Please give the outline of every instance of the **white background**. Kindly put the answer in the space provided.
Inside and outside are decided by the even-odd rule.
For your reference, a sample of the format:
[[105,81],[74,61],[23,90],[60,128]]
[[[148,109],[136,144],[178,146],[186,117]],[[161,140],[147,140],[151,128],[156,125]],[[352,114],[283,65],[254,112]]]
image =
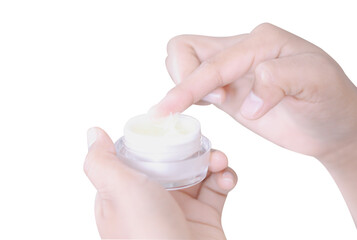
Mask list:
[[[86,154],[86,130],[93,126],[103,127],[114,140],[122,136],[122,127],[128,118],[145,112],[163,96],[173,85],[165,69],[166,43],[173,36],[184,33],[225,36],[249,32],[259,23],[270,22],[294,33],[320,46],[339,62],[349,77],[356,83],[357,73],[355,57],[357,53],[356,16],[354,1],[185,1],[0,1],[0,191],[0,239],[98,239],[93,210],[95,191],[82,170],[83,161]],[[185,112],[199,119],[202,125],[203,133],[211,139],[214,148],[220,149],[228,155],[231,165],[239,174],[239,182],[227,201],[223,216],[223,225],[228,239],[356,239],[356,231],[346,206],[335,184],[327,172],[317,160],[291,152],[274,145],[252,133],[212,106],[208,107],[193,106]]]

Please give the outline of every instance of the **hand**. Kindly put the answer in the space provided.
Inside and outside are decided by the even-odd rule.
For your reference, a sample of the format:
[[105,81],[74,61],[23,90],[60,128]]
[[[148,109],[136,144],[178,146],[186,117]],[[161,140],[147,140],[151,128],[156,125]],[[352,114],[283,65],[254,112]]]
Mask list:
[[114,144],[105,132],[98,128],[93,128],[88,131],[88,142],[89,150],[84,167],[85,172],[97,190],[95,206],[95,213],[99,234],[103,238],[171,239],[225,239],[221,223],[221,216],[224,203],[228,193],[235,186],[237,179],[235,172],[227,167],[228,162],[224,154],[218,151],[212,151],[210,158],[209,175],[203,182],[190,188],[177,191],[167,191],[144,175],[124,165],[116,156]]
[[357,225],[357,89],[334,60],[320,48],[290,33],[270,24],[262,24],[257,27],[249,34],[221,38],[185,35],[173,38],[168,45],[167,69],[176,85],[152,111],[156,115],[166,115],[170,113],[182,112],[192,104],[206,102],[213,104],[230,115],[243,125],[267,139],[281,146],[291,150],[318,158],[330,172],[344,196]]
[[154,111],[159,115],[166,115],[171,112],[181,112],[192,104],[205,100],[211,102],[234,118],[239,122],[265,138],[288,149],[301,153],[321,158],[334,152],[338,149],[357,143],[357,90],[337,63],[321,49],[310,43],[292,34],[270,24],[263,24],[254,29],[251,33],[232,37],[219,38],[199,36],[180,36],[172,39],[168,45],[167,68],[176,85],[157,106]]

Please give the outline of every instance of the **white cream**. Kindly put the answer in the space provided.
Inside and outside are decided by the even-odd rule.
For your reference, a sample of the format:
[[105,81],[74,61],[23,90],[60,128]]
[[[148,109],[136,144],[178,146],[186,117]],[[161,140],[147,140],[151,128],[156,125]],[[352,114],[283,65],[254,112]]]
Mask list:
[[121,160],[131,167],[146,174],[151,178],[157,181],[168,189],[177,189],[187,187],[200,182],[206,175],[209,162],[210,143],[208,139],[201,135],[201,130],[200,123],[195,119],[189,116],[181,114],[176,114],[165,118],[155,119],[148,115],[141,115],[131,118],[126,124],[124,128],[124,136],[115,143],[117,154]]
[[200,124],[195,118],[180,114],[176,114],[164,118],[156,119],[153,118],[149,115],[140,115],[130,119],[126,124],[124,128],[124,140],[127,147],[139,155],[153,160],[162,161],[180,160],[190,156],[199,150],[201,145],[201,129]]

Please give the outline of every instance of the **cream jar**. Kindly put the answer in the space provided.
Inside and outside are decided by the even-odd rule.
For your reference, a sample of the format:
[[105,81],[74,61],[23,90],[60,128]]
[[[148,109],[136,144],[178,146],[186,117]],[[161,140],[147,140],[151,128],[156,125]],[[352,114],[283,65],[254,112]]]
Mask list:
[[124,136],[119,139],[115,144],[116,151],[119,158],[126,164],[132,168],[145,174],[151,179],[159,183],[168,190],[174,190],[189,187],[202,181],[206,176],[209,163],[209,157],[211,146],[209,140],[201,134],[201,129],[199,121],[192,117],[181,114],[176,114],[163,118],[155,119],[148,115],[141,115],[131,118],[126,124],[124,128]]

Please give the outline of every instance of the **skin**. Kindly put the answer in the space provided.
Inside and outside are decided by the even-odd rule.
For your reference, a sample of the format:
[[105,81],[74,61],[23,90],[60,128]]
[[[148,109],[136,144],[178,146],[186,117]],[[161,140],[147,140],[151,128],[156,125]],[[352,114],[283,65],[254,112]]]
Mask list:
[[105,132],[98,128],[93,128],[88,131],[88,141],[89,149],[84,166],[84,171],[97,190],[95,205],[95,215],[98,229],[102,239],[226,239],[221,224],[221,215],[228,192],[236,185],[237,177],[234,171],[227,167],[228,163],[226,156],[222,152],[213,151],[210,155],[209,175],[202,183],[189,188],[176,191],[167,191],[155,182],[151,181],[144,175],[131,169],[125,165],[117,158],[113,142]]
[[173,38],[168,45],[167,69],[176,85],[150,112],[159,117],[170,113],[181,112],[193,104],[212,103],[251,130],[276,144],[293,151],[315,157],[327,168],[339,187],[356,224],[357,217],[357,89],[345,74],[340,66],[322,49],[299,37],[268,23],[264,23],[255,28],[251,33],[230,37],[219,38],[202,36],[184,35]]
[[[329,171],[339,187],[353,218],[357,223],[357,89],[334,60],[321,49],[303,39],[273,25],[264,23],[258,26],[251,33],[230,37],[219,38],[202,36],[184,35],[173,38],[168,45],[167,69],[176,85],[150,112],[158,118],[172,113],[181,112],[193,104],[213,104],[228,114],[240,123],[263,137],[285,148],[317,158]],[[88,130],[88,140],[89,150],[84,167],[86,174],[97,189],[96,208],[96,219],[101,238],[187,239],[225,239],[221,224],[221,215],[226,195],[236,185],[237,178],[233,170],[227,168],[227,160],[223,153],[216,151],[211,154],[210,175],[200,185],[184,190],[169,193],[143,175],[123,165],[116,156],[113,143],[103,131],[97,128]]]

